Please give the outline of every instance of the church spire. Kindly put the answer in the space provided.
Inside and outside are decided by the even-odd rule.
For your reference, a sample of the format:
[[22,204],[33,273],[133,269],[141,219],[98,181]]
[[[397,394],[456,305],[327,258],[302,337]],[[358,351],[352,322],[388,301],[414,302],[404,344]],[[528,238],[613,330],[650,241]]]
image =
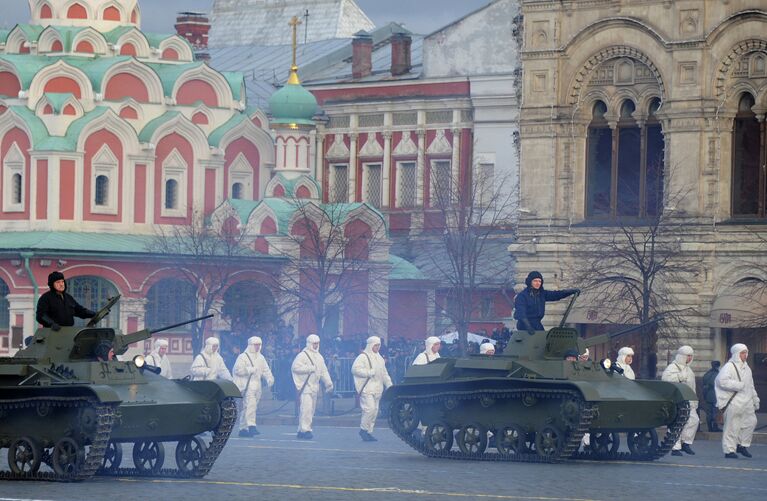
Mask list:
[[292,29],[292,63],[290,71],[290,75],[287,83],[293,85],[300,85],[300,80],[297,73],[298,70],[296,53],[297,53],[297,27],[303,23],[297,16],[293,16],[289,23]]

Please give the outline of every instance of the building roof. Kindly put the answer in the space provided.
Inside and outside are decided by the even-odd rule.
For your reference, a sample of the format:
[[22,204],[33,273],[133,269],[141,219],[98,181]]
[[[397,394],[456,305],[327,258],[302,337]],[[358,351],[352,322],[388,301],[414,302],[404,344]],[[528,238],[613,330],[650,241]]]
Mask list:
[[426,280],[426,277],[420,269],[408,261],[400,257],[390,253],[389,257],[389,261],[392,266],[389,275],[389,280]]
[[[265,2],[264,0],[215,0],[211,17],[211,29],[209,39],[209,47],[214,48],[249,45],[277,46],[291,44],[291,34],[287,24],[293,16],[297,16],[303,23],[298,29],[302,41],[312,42],[337,38],[346,38],[361,30],[370,30],[374,28],[373,22],[367,17],[354,0],[286,0]],[[308,10],[308,19],[304,16]]]

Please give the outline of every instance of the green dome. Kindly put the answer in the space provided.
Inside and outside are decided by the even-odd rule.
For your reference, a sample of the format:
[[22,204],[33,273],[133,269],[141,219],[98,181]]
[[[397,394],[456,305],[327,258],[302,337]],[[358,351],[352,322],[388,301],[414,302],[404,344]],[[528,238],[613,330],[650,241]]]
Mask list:
[[314,125],[313,118],[317,111],[318,107],[317,101],[313,94],[300,85],[289,81],[286,85],[272,95],[269,101],[269,105],[272,116],[272,123],[279,124]]

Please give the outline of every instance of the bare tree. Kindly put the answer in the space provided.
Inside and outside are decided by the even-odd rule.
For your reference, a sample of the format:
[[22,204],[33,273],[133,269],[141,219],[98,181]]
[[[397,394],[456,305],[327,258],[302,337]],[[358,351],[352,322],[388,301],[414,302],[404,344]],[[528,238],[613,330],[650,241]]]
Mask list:
[[366,208],[361,204],[321,204],[308,200],[296,198],[292,200],[294,224],[286,237],[288,245],[276,245],[275,253],[286,260],[282,272],[273,285],[279,292],[279,307],[281,316],[291,312],[308,313],[313,320],[315,330],[321,337],[327,334],[329,316],[343,313],[345,318],[355,318],[365,325],[359,325],[360,333],[368,333],[368,322],[385,322],[387,309],[388,287],[381,287],[389,273],[388,250],[389,245],[384,220],[381,216],[361,218],[363,212],[374,213],[372,209]]
[[418,243],[416,252],[422,262],[418,263],[426,269],[428,274],[445,285],[445,304],[438,305],[453,324],[459,335],[461,353],[465,355],[468,347],[467,336],[471,322],[478,310],[481,293],[490,290],[500,293],[505,291],[512,277],[512,261],[507,249],[510,239],[515,235],[515,219],[518,200],[516,187],[510,176],[495,176],[493,164],[476,164],[470,176],[455,178],[450,173],[434,170],[431,175],[430,204],[438,216],[437,226],[442,233],[439,240],[426,237]]
[[666,208],[662,206],[662,197],[658,197],[658,205],[643,218],[623,218],[616,220],[614,225],[601,226],[584,235],[584,239],[575,250],[576,264],[573,280],[588,293],[594,304],[609,305],[610,310],[601,321],[622,324],[647,324],[638,331],[640,339],[639,356],[640,375],[646,378],[655,378],[657,367],[657,343],[659,339],[673,339],[676,331],[689,327],[686,317],[691,313],[690,309],[680,305],[678,293],[691,285],[691,278],[699,272],[702,260],[683,251],[681,246],[684,233],[684,218],[674,214],[687,194],[679,192],[666,197]]
[[[194,293],[197,301],[189,306],[190,311],[180,312],[188,318],[211,312],[222,314],[219,307],[224,293],[232,284],[235,274],[243,268],[245,259],[256,257],[247,245],[248,238],[245,231],[241,230],[233,217],[217,222],[208,222],[199,214],[194,214],[190,225],[158,225],[155,231],[155,237],[150,245],[150,250],[166,259],[173,268],[177,277],[190,286]],[[196,355],[201,350],[205,328],[207,321],[191,324],[192,342],[193,350]]]

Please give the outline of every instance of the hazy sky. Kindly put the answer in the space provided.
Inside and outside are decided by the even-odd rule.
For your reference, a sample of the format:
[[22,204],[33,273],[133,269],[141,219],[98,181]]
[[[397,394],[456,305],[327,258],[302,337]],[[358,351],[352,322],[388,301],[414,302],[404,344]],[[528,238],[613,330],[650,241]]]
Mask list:
[[[426,34],[488,3],[491,0],[357,0],[358,3],[376,25],[380,26],[390,21],[403,22],[411,31]],[[214,0],[140,0],[143,20],[142,28],[148,32],[166,33],[174,31],[175,13],[182,10],[194,10],[209,11]],[[0,27],[11,27],[17,23],[29,21],[28,0],[0,0]]]

